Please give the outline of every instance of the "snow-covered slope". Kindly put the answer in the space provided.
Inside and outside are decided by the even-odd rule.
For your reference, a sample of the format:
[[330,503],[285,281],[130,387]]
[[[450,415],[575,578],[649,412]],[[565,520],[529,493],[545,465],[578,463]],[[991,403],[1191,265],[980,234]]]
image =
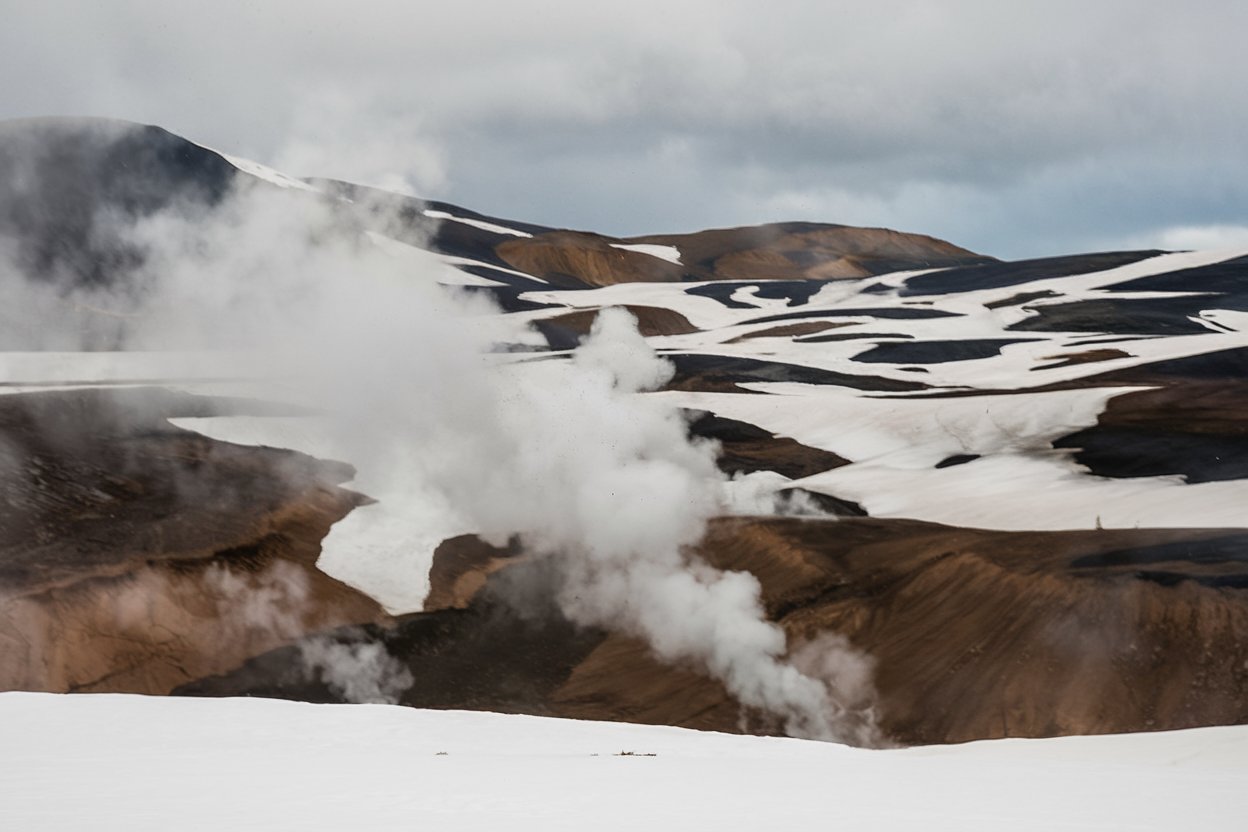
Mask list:
[[[667,666],[620,632],[573,632],[530,638],[485,605],[532,552],[496,546],[537,514],[519,498],[555,492],[544,528],[594,504],[580,532],[627,536],[672,505],[715,505],[692,524],[713,537],[697,549],[692,532],[671,550],[758,578],[758,605],[793,646],[830,633],[871,655],[886,730],[912,743],[1247,722],[1248,542],[1248,250],[1112,252],[1003,263],[921,235],[804,222],[623,239],[541,226],[330,180],[300,180],[147,126],[56,120],[1,128],[0,197],[8,301],[0,317],[0,486],[0,580],[0,677],[13,687],[160,692],[180,690],[335,698],[301,662],[300,638],[355,624],[417,676],[461,648],[484,658],[470,696],[460,682],[480,667],[444,667],[446,683],[412,688],[406,704],[487,707],[740,729],[741,706],[690,663]],[[625,305],[639,325],[616,359],[661,354],[673,371],[664,389],[628,401],[667,415],[665,436],[686,450],[720,442],[719,460],[704,459],[704,501],[646,486],[650,515],[621,521],[614,485],[586,474],[584,447],[616,447],[640,423],[560,373],[603,309]],[[312,607],[342,603],[333,616],[282,615],[281,638],[227,641],[233,614],[250,626],[275,595]],[[205,614],[189,600],[222,568],[252,576],[237,605],[225,581]],[[481,633],[498,628],[532,686],[517,692]],[[323,477],[283,491],[276,468],[290,462]],[[600,459],[643,468],[658,457],[649,447]],[[135,587],[173,588],[164,604],[132,605]],[[253,360],[265,350],[295,357],[289,364]],[[474,538],[501,511],[511,525]],[[238,332],[259,345],[254,354],[237,354]],[[350,464],[323,466],[277,447]],[[255,499],[238,500],[248,483],[264,482]]]
[[89,827],[101,830],[398,830],[431,828],[461,830],[741,830],[808,828],[991,831],[1242,829],[1242,787],[1248,775],[1248,727],[1224,728],[1140,735],[1005,741],[900,751],[867,751],[796,740],[734,736],[665,728],[381,706],[322,706],[254,699],[212,700],[158,699],[116,695],[68,696],[0,694],[4,746],[0,761],[0,827],[28,832]]

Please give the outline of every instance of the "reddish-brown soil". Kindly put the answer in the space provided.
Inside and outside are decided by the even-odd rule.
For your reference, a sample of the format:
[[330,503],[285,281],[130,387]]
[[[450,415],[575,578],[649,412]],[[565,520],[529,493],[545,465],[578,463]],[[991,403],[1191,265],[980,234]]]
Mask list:
[[[1188,579],[1169,586],[1138,576],[1136,567],[1076,568],[1071,564],[1086,554],[1225,533],[1145,530],[1062,533],[992,533],[900,521],[852,520],[831,522],[776,519],[720,521],[701,549],[709,561],[726,569],[747,569],[761,579],[768,612],[785,627],[792,643],[828,631],[840,632],[874,660],[882,728],[890,739],[904,743],[955,742],[982,738],[1120,732],[1248,722],[1248,591],[1209,587]],[[582,663],[554,696],[560,712],[573,716],[668,723],[735,731],[737,714],[720,685],[688,671],[664,668],[634,641],[612,636]],[[1221,568],[1181,561],[1168,566],[1184,576],[1226,572]]]
[[634,238],[627,241],[677,246],[682,255],[682,262],[699,279],[748,280],[860,278],[896,270],[984,262],[991,260],[937,238],[882,229],[801,223],[783,223],[763,226],[709,230],[689,234],[657,235]]
[[669,282],[683,280],[749,280],[840,279],[859,278],[902,269],[973,264],[992,260],[939,239],[889,230],[805,223],[784,223],[744,228],[716,229],[687,234],[635,237],[622,242],[676,246],[682,255],[679,265],[651,255],[613,247],[615,239],[585,232],[551,231],[528,238],[509,239],[495,246],[495,254],[510,266],[560,286],[602,286],[625,282]]
[[650,255],[610,246],[612,239],[595,234],[570,231],[554,231],[528,238],[519,238],[499,244],[495,249],[498,256],[511,267],[558,285],[574,286],[578,285],[603,286],[626,282],[671,282],[681,280],[685,270],[680,266]]
[[[637,330],[644,336],[682,335],[700,331],[679,313],[665,308],[633,305],[623,305],[637,320]],[[588,334],[600,310],[587,308],[543,319],[540,323],[561,327],[578,336],[583,336]]]
[[352,476],[349,468],[288,452],[234,446],[174,428],[165,419],[170,416],[207,415],[230,405],[157,390],[92,391],[0,396],[1,484],[0,523],[0,689],[167,692],[188,680],[229,669],[249,657],[321,628],[385,619],[376,603],[314,569],[321,541],[331,525],[358,504],[359,496],[333,485]]
[[[698,667],[667,667],[626,635],[573,627],[551,607],[553,580],[542,561],[465,536],[443,543],[435,559],[427,612],[391,621],[371,600],[318,572],[313,565],[323,534],[360,499],[334,486],[351,472],[292,453],[212,442],[169,426],[164,417],[206,413],[203,400],[166,393],[117,391],[0,398],[8,517],[0,538],[5,595],[0,603],[0,688],[270,695],[333,701],[337,694],[305,668],[295,644],[312,634],[380,641],[417,679],[401,701],[416,706],[465,707],[763,732],[776,729],[763,715],[746,713]],[[749,571],[760,580],[766,612],[797,643],[835,632],[872,659],[881,729],[890,740],[907,743],[1175,728],[1248,722],[1248,530],[1150,530],[998,532],[880,519],[726,518],[713,522],[699,554],[717,568]],[[1190,405],[1191,424],[1230,431],[1235,402],[1211,388]],[[767,465],[805,454],[774,439],[757,447]],[[1150,420],[1138,401],[1107,412],[1132,424]],[[724,457],[747,458],[754,438],[741,433]],[[734,439],[732,423],[708,426]]]
[[[1231,588],[1247,568],[1233,559],[1215,563],[1199,552],[1224,549],[1228,530],[1134,530],[1067,532],[988,532],[910,521],[737,518],[716,521],[699,551],[708,561],[723,569],[748,570],[759,578],[768,615],[785,629],[792,645],[824,633],[840,633],[875,662],[876,705],[885,738],[900,743],[955,742],[983,738],[1149,730],[1247,722],[1248,714],[1248,590]],[[760,714],[745,712],[719,684],[694,667],[670,667],[655,659],[643,644],[624,635],[573,629],[549,608],[549,579],[541,579],[541,563],[461,537],[439,550],[433,599],[447,599],[455,609],[435,609],[371,631],[419,680],[401,701],[414,706],[487,708],[571,717],[679,725],[713,730],[771,732],[778,727]],[[238,671],[189,686],[183,692],[216,695],[256,694],[333,701],[332,692],[299,670],[298,652],[289,647],[256,659]],[[475,596],[465,597],[466,577],[478,568],[488,572]]]
[[[1248,572],[1248,564],[1232,560],[1214,564],[1183,552],[1199,552],[1200,542],[1226,537],[1228,530],[1128,530],[1073,532],[987,532],[912,522],[862,519],[833,522],[776,519],[719,522],[702,548],[709,561],[725,568],[745,568],[760,577],[768,610],[796,640],[829,630],[842,633],[874,659],[883,729],[898,742],[946,742],[1005,736],[1042,736],[1187,727],[1248,722],[1248,590],[1231,588],[1226,575]],[[1149,557],[1146,571],[1132,555],[1166,543],[1179,543],[1162,561]]]
[[489,545],[474,535],[462,535],[442,541],[436,551],[430,573],[431,590],[424,603],[426,610],[465,609],[484,586],[490,575],[514,562],[520,553],[518,547],[500,548]]

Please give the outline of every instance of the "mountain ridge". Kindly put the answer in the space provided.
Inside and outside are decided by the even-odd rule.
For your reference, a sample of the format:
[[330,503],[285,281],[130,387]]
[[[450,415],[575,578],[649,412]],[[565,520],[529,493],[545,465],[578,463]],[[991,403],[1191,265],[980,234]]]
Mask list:
[[[302,236],[395,255],[398,273],[496,302],[475,315],[521,324],[481,359],[509,374],[570,365],[616,307],[633,313],[643,348],[671,372],[645,400],[670,411],[693,445],[715,441],[726,501],[691,555],[710,568],[755,576],[762,611],[793,649],[829,636],[869,657],[883,740],[910,744],[1248,722],[1244,644],[1248,644],[1248,473],[1242,465],[1248,345],[1248,251],[1099,253],[1002,263],[923,235],[807,222],[618,238],[507,220],[457,206],[324,179],[301,180],[196,145],[159,128],[88,122],[94,145],[72,121],[0,127],[0,230],[15,258],[2,278],[56,287],[39,310],[14,303],[0,358],[0,479],[11,533],[0,544],[0,639],[8,643],[0,687],[350,699],[311,655],[384,655],[416,679],[398,697],[413,706],[488,708],[766,732],[783,730],[776,716],[743,706],[705,666],[659,661],[636,632],[576,625],[555,609],[540,557],[515,540],[496,547],[458,527],[426,540],[401,523],[406,495],[374,490],[357,450],[314,439],[319,413],[266,400],[273,390],[244,375],[188,369],[171,354],[118,354],[109,339],[54,353],[38,340],[41,311],[126,318],[75,304],[74,290],[123,285],[143,268],[145,252],[118,229],[168,210],[194,227],[243,184],[281,198],[282,218],[315,204],[331,222]],[[371,527],[402,541],[406,581],[428,576],[423,606],[385,602],[393,553]],[[396,373],[424,356],[384,357]],[[332,553],[359,569],[335,574]]]

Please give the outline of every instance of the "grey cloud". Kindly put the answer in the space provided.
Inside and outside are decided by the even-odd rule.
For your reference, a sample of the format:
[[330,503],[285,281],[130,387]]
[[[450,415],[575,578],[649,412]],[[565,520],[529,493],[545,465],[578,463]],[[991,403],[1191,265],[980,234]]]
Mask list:
[[[294,170],[408,187],[484,211],[552,224],[630,233],[793,218],[880,225],[952,236],[957,242],[1001,255],[1044,254],[1196,224],[1243,225],[1248,189],[1240,140],[1248,131],[1248,111],[1235,105],[1233,86],[1248,68],[1238,37],[1248,26],[1248,6],[1220,0],[1183,8],[1158,2],[1046,3],[930,2],[712,2],[664,3],[482,2],[452,6],[378,1],[348,12],[331,2],[218,3],[208,12],[132,0],[107,4],[10,4],[0,44],[0,71],[32,81],[0,91],[0,116],[82,112],[159,123],[197,140]],[[1071,218],[1026,228],[1031,216]]]

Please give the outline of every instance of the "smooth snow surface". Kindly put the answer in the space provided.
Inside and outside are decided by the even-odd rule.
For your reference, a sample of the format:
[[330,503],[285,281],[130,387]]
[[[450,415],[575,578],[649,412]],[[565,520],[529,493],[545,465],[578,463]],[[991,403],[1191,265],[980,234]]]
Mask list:
[[0,693],[5,752],[0,757],[0,828],[24,832],[51,830],[344,830],[743,830],[788,829],[1025,831],[1082,830],[1242,830],[1242,787],[1248,780],[1248,726],[1151,734],[998,741],[894,751],[869,751],[823,743],[694,732],[682,729],[372,705],[318,705],[258,699],[199,699]]

